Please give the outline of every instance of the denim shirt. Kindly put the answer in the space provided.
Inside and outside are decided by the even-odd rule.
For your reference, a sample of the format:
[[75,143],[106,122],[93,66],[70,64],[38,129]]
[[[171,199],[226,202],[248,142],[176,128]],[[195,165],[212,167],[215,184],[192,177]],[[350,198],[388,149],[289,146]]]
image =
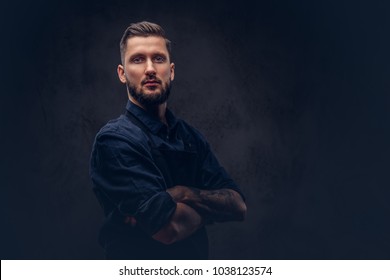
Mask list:
[[199,160],[197,185],[193,187],[209,190],[224,188],[229,188],[235,190],[241,194],[239,187],[232,180],[218,161],[204,137],[195,129],[182,120],[176,118],[170,110],[166,111],[167,126],[138,106],[129,101],[125,109],[141,122],[149,130],[148,134],[128,119],[125,115],[110,121],[98,132],[93,145],[90,167],[90,175],[93,182],[95,193],[99,194],[98,198],[103,207],[107,219],[121,221],[120,217],[129,216],[135,217],[138,225],[146,235],[151,236],[163,227],[170,219],[176,208],[176,204],[166,191],[168,187],[163,174],[154,160],[152,153],[153,145],[165,150],[182,151],[190,149],[197,153]]

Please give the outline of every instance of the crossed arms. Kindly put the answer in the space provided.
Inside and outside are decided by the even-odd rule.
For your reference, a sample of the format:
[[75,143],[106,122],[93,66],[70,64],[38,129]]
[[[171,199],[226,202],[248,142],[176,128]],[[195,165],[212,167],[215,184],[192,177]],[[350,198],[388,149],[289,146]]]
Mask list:
[[152,236],[156,240],[166,244],[171,244],[186,238],[205,224],[209,224],[215,222],[236,221],[240,221],[244,220],[246,212],[246,205],[240,194],[233,190],[229,189],[221,189],[208,191],[184,186],[176,186],[167,190],[177,204],[176,209],[168,223],[160,229],[157,233]]
[[[231,188],[234,184],[221,167],[205,143],[202,160],[201,185],[209,190],[198,189],[186,186],[177,186],[166,189],[165,182],[150,153],[148,144],[143,139],[133,138],[140,136],[118,134],[116,129],[109,129],[99,134],[96,138],[91,159],[91,177],[97,190],[105,194],[99,199],[105,205],[109,205],[108,211],[112,211],[112,204],[125,218],[125,222],[134,226],[139,225],[156,240],[165,244],[171,244],[188,237],[204,225],[215,222],[234,221],[239,221],[244,219],[246,211],[246,205],[239,193]],[[212,186],[229,186],[229,188],[216,189]]]

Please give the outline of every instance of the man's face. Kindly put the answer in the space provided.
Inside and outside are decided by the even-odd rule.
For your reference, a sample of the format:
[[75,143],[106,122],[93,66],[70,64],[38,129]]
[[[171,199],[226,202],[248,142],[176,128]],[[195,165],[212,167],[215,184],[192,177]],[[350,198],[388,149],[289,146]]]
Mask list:
[[127,84],[130,96],[134,100],[140,105],[145,106],[158,105],[164,103],[168,98],[170,91],[171,82],[174,78],[174,64],[170,62],[169,55],[164,38],[155,36],[147,37],[133,37],[128,39],[127,44],[127,48],[124,57],[123,65],[118,65],[118,75],[121,82]]

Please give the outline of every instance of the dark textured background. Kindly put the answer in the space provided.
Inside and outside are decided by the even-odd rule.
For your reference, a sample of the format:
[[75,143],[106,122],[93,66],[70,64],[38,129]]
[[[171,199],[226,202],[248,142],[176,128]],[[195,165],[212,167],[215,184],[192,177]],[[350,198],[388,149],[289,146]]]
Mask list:
[[13,1],[3,5],[1,13],[1,166],[1,229],[0,258],[5,259],[102,259],[102,252],[97,243],[97,234],[102,218],[102,212],[92,192],[88,173],[89,157],[94,136],[100,127],[123,111],[127,94],[115,75],[119,60],[118,41],[129,23],[144,20],[154,21],[162,25],[172,40],[176,73],[170,106],[178,116],[187,120],[206,135],[221,162],[240,185],[247,196],[248,213],[246,222],[219,224],[210,227],[211,257],[221,259],[367,259],[390,258],[389,191],[390,122],[390,73],[389,4],[369,1],[71,1],[64,2],[38,0],[30,3]]

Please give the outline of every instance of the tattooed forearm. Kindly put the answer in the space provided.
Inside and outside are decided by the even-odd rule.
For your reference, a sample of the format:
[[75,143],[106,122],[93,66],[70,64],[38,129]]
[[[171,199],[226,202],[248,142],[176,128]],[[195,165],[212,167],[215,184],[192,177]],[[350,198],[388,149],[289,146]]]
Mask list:
[[208,222],[222,222],[234,220],[243,220],[246,212],[246,206],[240,195],[236,192],[230,189],[226,189],[210,190],[210,191],[181,186],[177,186],[167,190],[169,192],[176,202],[181,202],[190,206],[200,213]]

